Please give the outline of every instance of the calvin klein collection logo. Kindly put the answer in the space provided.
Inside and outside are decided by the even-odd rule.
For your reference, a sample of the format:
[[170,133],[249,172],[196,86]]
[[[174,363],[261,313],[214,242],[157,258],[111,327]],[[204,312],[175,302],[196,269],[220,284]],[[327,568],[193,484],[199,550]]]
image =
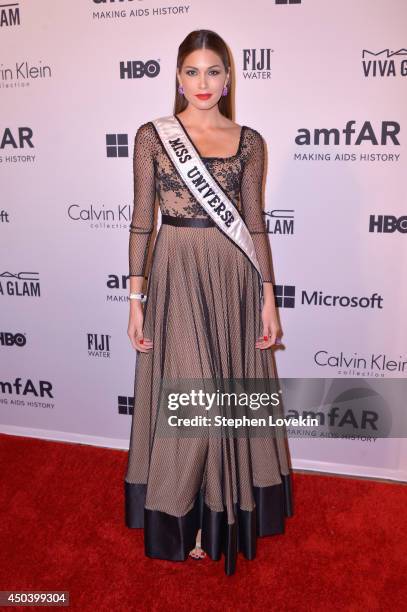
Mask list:
[[41,60],[38,65],[32,65],[27,60],[12,66],[6,67],[2,64],[0,66],[0,88],[6,88],[27,87],[34,81],[50,78],[52,76],[51,67],[48,65],[41,65]]
[[392,51],[389,48],[376,52],[363,49],[362,54],[362,69],[365,77],[388,77],[407,76],[407,48],[402,48]]
[[35,272],[13,272],[5,271],[0,274],[0,297],[5,295],[10,296],[27,297],[41,297],[40,290],[40,286],[39,273]]
[[271,79],[271,55],[275,50],[268,48],[262,48],[260,49],[243,49],[243,77],[246,79]]
[[25,346],[27,342],[26,337],[23,333],[4,332],[0,332],[0,345],[6,347],[16,346],[17,347],[21,347]]
[[321,349],[314,353],[314,363],[319,367],[336,369],[338,373],[350,376],[380,376],[384,377],[386,373],[393,372],[407,372],[407,360],[400,355],[396,360],[383,353],[371,353],[370,355],[360,356],[356,351],[351,354],[347,354],[341,351],[339,354],[333,354],[327,350]]
[[123,133],[119,134],[109,133],[111,134],[106,134],[106,150],[108,158],[129,157],[128,144],[128,134]]
[[12,3],[8,3],[0,4],[0,27],[10,27],[20,25],[20,8],[18,2],[13,1]]
[[128,62],[121,61],[119,65],[120,67],[120,79],[137,79],[141,78],[145,76],[151,78],[157,77],[160,72],[160,66],[159,61],[153,60],[149,60],[145,62],[138,60],[126,61]]
[[92,229],[129,229],[129,225],[131,217],[131,205],[118,205],[113,208],[106,208],[103,206],[97,206],[92,204],[88,207],[83,207],[79,204],[72,204],[68,206],[68,218],[73,221],[86,223]]
[[[375,292],[370,296],[358,296],[336,295],[326,294],[322,291],[318,290],[307,291],[302,289],[301,293],[300,304],[306,306],[320,306],[349,308],[372,309],[383,309],[383,297]],[[275,302],[278,307],[293,308],[296,306],[296,287],[289,285],[274,285]]]
[[369,220],[369,233],[392,233],[397,232],[405,234],[407,233],[407,217],[406,215],[398,217],[391,215],[370,215]]

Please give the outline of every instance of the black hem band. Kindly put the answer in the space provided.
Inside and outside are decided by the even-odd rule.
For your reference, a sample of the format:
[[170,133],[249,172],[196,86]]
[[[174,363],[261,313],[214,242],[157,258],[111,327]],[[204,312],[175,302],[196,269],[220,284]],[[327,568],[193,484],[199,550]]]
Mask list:
[[227,523],[226,511],[218,512],[212,510],[204,503],[202,489],[197,496],[194,505],[186,515],[179,517],[156,510],[145,509],[146,484],[133,484],[125,481],[125,525],[130,528],[144,528],[145,553],[147,557],[176,561],[185,561],[195,545],[196,533],[202,527],[202,547],[212,560],[220,560],[222,552],[225,556],[225,574],[230,575],[235,573],[238,552],[242,552],[246,559],[253,560],[256,555],[257,538],[272,535],[283,534],[285,529],[285,518],[294,515],[291,474],[281,476],[282,482],[268,487],[253,487],[256,507],[253,511],[242,510],[236,503],[234,507],[236,522],[232,524]]

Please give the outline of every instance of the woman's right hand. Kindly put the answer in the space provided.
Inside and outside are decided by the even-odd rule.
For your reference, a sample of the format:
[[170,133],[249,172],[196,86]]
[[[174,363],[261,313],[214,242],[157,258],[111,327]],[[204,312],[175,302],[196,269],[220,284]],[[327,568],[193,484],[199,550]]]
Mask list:
[[143,336],[143,330],[144,316],[142,303],[137,300],[130,300],[130,309],[128,329],[128,335],[133,348],[138,351],[146,353],[151,351],[153,347],[153,341]]

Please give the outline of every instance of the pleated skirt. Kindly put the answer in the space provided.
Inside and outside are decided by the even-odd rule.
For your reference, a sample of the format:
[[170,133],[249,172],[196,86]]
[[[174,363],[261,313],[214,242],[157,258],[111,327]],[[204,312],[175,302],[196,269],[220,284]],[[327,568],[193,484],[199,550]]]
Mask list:
[[153,340],[153,350],[147,353],[137,352],[134,386],[134,402],[127,468],[124,481],[125,523],[128,528],[144,528],[145,555],[152,558],[183,562],[194,547],[197,531],[201,528],[202,547],[213,560],[225,559],[225,573],[230,576],[235,572],[239,551],[248,559],[255,559],[257,538],[285,533],[285,518],[293,515],[292,477],[287,439],[283,436],[239,437],[203,435],[191,437],[157,435],[162,379],[277,379],[274,357],[271,349],[256,349],[255,343],[262,335],[260,288],[258,273],[245,254],[217,226],[203,227],[178,226],[162,223],[156,238],[144,309],[144,337]]

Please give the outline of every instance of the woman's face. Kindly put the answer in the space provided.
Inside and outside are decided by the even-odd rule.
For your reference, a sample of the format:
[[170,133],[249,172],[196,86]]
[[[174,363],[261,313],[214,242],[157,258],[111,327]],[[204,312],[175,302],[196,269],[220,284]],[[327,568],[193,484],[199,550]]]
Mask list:
[[199,49],[189,54],[184,61],[180,71],[177,71],[178,79],[178,83],[183,86],[185,98],[194,106],[201,109],[207,109],[217,104],[222,94],[223,88],[229,81],[229,72],[227,73],[221,59],[214,51],[207,49]]

